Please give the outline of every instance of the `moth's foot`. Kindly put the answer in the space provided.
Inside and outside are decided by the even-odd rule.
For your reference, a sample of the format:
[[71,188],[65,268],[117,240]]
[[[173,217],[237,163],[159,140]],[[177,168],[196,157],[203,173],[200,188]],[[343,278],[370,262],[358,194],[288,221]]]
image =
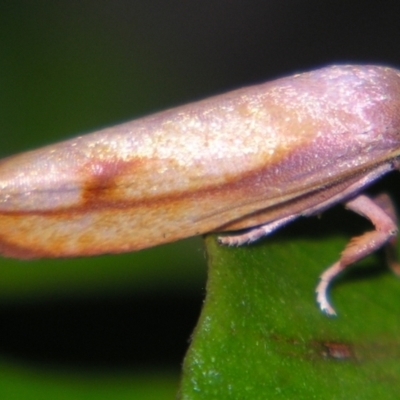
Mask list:
[[328,299],[327,292],[328,287],[330,282],[326,280],[321,279],[321,280],[317,286],[316,290],[317,296],[317,302],[319,305],[321,311],[329,316],[335,316],[337,315],[335,310],[331,305]]

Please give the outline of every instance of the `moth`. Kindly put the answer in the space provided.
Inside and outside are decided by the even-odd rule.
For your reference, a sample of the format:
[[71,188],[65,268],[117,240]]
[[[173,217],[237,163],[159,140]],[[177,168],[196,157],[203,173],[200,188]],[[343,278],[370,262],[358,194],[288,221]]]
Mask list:
[[[218,240],[223,244],[234,246],[255,241],[299,217],[315,215],[340,202],[349,209],[369,219],[376,229],[351,240],[337,261],[322,274],[316,290],[319,307],[330,316],[336,314],[326,297],[329,284],[344,268],[383,246],[393,250],[397,234],[397,224],[393,206],[388,197],[369,198],[362,191],[376,179],[400,166],[400,71],[380,66],[343,65],[328,67],[241,89],[182,106],[59,143],[0,160],[0,253],[5,256],[27,259],[45,257],[71,257],[132,251],[208,232],[230,232]],[[399,272],[395,259],[389,256],[389,264]]]

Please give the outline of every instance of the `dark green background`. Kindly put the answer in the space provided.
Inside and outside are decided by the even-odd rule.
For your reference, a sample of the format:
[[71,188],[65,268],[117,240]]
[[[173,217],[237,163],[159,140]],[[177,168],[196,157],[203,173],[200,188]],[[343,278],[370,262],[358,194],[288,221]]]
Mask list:
[[[366,62],[400,66],[399,11],[391,2],[371,2],[367,8],[357,1],[220,1],[107,1],[0,1],[0,155],[5,156],[223,91],[299,71],[337,62]],[[205,259],[201,242],[198,238],[133,254],[73,260],[24,262],[2,259],[0,265],[0,397],[5,399],[102,398],[171,398],[176,390],[181,362],[201,306],[205,284]],[[387,188],[397,181],[388,179],[382,184]]]

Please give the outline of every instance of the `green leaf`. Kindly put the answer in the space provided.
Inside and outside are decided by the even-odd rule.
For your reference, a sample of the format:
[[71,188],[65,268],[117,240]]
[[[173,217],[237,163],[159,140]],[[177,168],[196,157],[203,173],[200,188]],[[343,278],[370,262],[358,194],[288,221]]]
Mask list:
[[400,282],[387,270],[379,257],[373,256],[360,263],[333,284],[330,291],[332,301],[338,313],[337,318],[329,318],[320,311],[315,301],[315,289],[320,273],[336,259],[346,242],[344,237],[327,236],[323,233],[305,238],[303,233],[286,239],[281,232],[257,244],[238,248],[229,248],[218,245],[214,235],[205,238],[209,262],[209,277],[205,304],[185,360],[180,392],[181,399],[310,399],[314,398],[335,399],[386,399],[397,398],[400,388],[399,378],[400,372],[400,322],[398,305],[400,301]]

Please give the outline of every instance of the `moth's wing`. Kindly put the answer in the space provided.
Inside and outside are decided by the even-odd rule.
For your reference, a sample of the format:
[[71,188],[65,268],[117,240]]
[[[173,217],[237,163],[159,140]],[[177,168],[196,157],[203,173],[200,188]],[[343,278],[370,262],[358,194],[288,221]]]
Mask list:
[[399,106],[400,80],[397,71],[378,67],[349,67],[329,68],[240,90],[188,105],[3,160],[0,164],[0,254],[22,258],[41,257],[62,257],[131,251],[218,229],[236,229],[266,222],[293,212],[301,212],[321,202],[323,198],[337,196],[346,187],[377,167],[390,164],[399,153]]

